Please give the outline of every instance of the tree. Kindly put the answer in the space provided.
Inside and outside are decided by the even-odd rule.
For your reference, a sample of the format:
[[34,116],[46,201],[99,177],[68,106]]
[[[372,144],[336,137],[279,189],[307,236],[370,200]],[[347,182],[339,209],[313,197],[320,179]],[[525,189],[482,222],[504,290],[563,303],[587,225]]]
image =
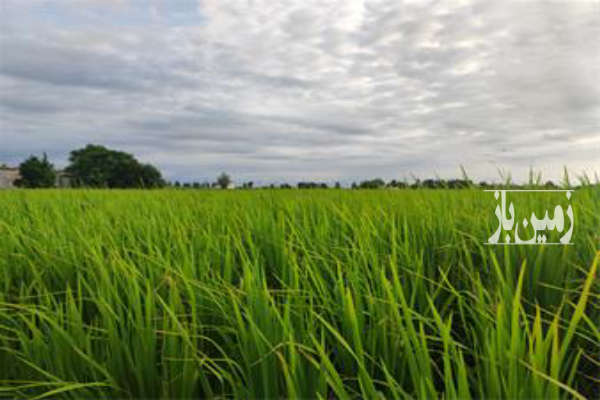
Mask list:
[[375,189],[382,188],[385,186],[385,182],[380,178],[370,180],[362,181],[359,186],[362,189]]
[[315,189],[320,188],[327,189],[328,187],[326,183],[312,182],[298,182],[296,186],[300,189]]
[[224,189],[228,188],[231,183],[231,179],[229,175],[224,172],[219,175],[219,176],[216,183],[223,189]]
[[395,188],[406,188],[407,186],[406,182],[395,180],[397,179],[392,179],[387,185],[388,187]]
[[72,151],[69,158],[70,164],[65,170],[72,175],[75,185],[90,187],[129,188],[139,188],[162,187],[165,183],[159,170],[148,164],[142,164],[135,159],[133,155],[124,152],[107,149],[106,147],[97,145],[87,145],[84,149]]
[[17,180],[16,185],[21,187],[30,188],[46,188],[55,186],[56,174],[53,165],[49,162],[45,153],[44,154],[42,159],[35,156],[31,156],[18,166],[21,178]]

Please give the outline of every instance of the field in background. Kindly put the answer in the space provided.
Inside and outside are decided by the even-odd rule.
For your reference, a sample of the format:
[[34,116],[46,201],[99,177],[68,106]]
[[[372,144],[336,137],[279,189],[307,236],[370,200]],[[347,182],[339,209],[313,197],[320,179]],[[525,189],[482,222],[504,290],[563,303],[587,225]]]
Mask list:
[[[240,398],[470,398],[596,398],[600,396],[600,283],[597,278],[600,243],[600,188],[575,191],[572,202],[576,217],[573,246],[483,246],[497,225],[493,195],[477,190],[282,191],[0,191],[0,397],[17,398],[131,398],[235,397]],[[530,207],[539,208],[541,198],[524,194]]]

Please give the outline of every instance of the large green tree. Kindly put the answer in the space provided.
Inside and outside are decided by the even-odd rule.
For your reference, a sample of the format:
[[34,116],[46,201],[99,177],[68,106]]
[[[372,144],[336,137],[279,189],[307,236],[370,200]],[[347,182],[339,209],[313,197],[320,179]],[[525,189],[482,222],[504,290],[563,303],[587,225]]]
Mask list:
[[45,153],[41,159],[33,155],[19,165],[20,178],[15,182],[17,186],[28,188],[46,188],[55,186],[56,174],[53,165],[48,160]]
[[216,184],[217,183],[222,189],[226,189],[228,188],[232,181],[229,175],[224,172],[218,176]]
[[160,171],[151,165],[138,162],[133,155],[123,152],[109,149],[99,145],[88,145],[84,148],[72,151],[69,158],[70,164],[65,170],[72,175],[74,185],[88,187],[127,188],[144,188],[161,187],[164,183]]

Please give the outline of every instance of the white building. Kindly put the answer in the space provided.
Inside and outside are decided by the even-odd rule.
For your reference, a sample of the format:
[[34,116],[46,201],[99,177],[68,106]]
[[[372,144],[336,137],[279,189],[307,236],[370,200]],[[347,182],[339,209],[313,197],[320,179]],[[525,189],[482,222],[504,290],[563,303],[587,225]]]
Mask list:
[[[19,168],[13,168],[4,166],[0,166],[0,189],[6,189],[15,188],[15,181],[21,177],[19,172]],[[56,171],[56,177],[55,186],[61,188],[70,187],[72,179],[69,174],[61,170]]]
[[14,188],[15,186],[14,184],[16,180],[20,178],[19,168],[11,168],[4,166],[0,166],[0,189]]

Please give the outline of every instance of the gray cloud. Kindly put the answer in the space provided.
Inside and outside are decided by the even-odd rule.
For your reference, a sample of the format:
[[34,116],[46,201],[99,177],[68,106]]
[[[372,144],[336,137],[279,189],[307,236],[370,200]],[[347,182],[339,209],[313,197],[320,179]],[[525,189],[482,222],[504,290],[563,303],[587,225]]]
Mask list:
[[565,163],[575,169],[600,169],[597,156],[600,152],[600,12],[597,2],[491,2],[482,0],[443,2],[310,0],[300,3],[289,0],[204,0],[169,3],[159,2],[77,0],[77,8],[66,0],[44,1],[3,0],[0,10],[0,161],[15,162],[33,152],[47,151],[64,164],[69,150],[90,142],[120,147],[160,166],[171,179],[205,179],[227,169],[240,179],[269,180],[391,178],[438,175],[456,176],[461,163],[478,179],[494,178],[498,166],[522,175],[530,165],[544,169],[551,178]]

